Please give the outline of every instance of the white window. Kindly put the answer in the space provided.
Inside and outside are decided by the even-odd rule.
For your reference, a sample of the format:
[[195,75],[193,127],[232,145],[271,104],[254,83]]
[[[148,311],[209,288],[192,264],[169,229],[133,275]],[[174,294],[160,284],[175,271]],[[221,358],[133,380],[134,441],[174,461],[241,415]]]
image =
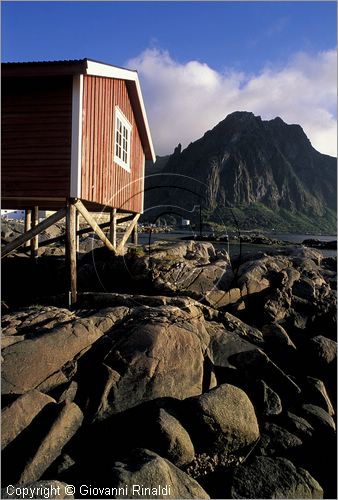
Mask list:
[[114,157],[114,161],[129,172],[130,172],[130,157],[131,135],[132,126],[126,118],[118,107],[115,107],[115,138]]

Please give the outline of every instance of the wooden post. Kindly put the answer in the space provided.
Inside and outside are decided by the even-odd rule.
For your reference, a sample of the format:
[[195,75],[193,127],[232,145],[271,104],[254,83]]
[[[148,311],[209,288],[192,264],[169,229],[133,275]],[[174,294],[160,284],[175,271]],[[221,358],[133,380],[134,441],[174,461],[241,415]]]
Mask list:
[[[25,212],[25,216],[24,231],[25,233],[29,231],[31,229],[32,225],[32,210],[30,209],[26,209]],[[25,242],[24,246],[25,248],[30,247],[30,240],[29,240]]]
[[79,212],[75,210],[76,224],[76,251],[79,252],[80,236],[79,237],[80,220],[80,216]]
[[110,215],[110,240],[114,247],[115,249],[116,247],[116,230],[117,220],[116,215],[117,211],[115,207],[114,209],[111,210]]
[[132,241],[132,244],[137,245],[138,243],[138,227],[137,223],[136,223],[132,231],[131,237]]
[[[31,239],[31,258],[37,259],[38,255],[39,242],[38,239],[38,234]],[[32,219],[31,224],[32,222],[32,227],[35,228],[39,223],[39,211],[38,206],[34,206],[32,212]]]
[[76,209],[73,201],[69,200],[67,204],[66,221],[66,259],[68,267],[69,276],[70,294],[70,305],[76,304],[77,298],[77,263],[76,240]]

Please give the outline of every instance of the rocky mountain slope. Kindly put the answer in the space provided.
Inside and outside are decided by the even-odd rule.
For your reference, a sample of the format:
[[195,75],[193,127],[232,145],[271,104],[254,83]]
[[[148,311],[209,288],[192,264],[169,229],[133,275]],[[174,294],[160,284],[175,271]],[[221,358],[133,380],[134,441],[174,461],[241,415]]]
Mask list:
[[[229,217],[229,205],[232,211],[242,229],[270,228],[281,229],[291,231],[336,231],[336,180],[337,174],[336,159],[315,151],[300,125],[287,125],[280,117],[266,122],[249,112],[236,112],[231,114],[201,138],[182,151],[180,144],[168,160],[161,158],[158,165],[159,175],[154,175],[154,167],[148,171],[149,177],[146,183],[146,214],[150,217],[169,206],[179,206],[182,210],[174,209],[183,214],[185,210],[192,210],[194,205],[202,205],[205,218],[221,223]],[[156,210],[151,207],[162,206]]]

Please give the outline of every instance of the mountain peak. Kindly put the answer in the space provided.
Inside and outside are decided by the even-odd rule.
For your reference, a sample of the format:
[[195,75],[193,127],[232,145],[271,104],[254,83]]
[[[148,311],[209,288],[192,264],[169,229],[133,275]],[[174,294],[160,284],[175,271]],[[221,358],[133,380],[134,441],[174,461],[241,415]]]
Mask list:
[[[268,228],[269,223],[267,211],[279,218],[284,224],[286,216],[291,224],[295,220],[323,228],[331,226],[336,208],[336,159],[321,154],[312,147],[310,142],[300,125],[288,125],[279,117],[265,121],[251,112],[237,111],[230,114],[212,129],[205,133],[203,137],[192,143],[183,151],[178,147],[168,161],[162,171],[163,175],[182,174],[169,179],[172,187],[166,191],[158,190],[159,198],[155,200],[156,190],[150,204],[164,204],[180,206],[178,202],[187,210],[191,210],[195,204],[200,202],[196,197],[200,196],[209,218],[218,218],[220,212],[229,215],[227,211],[230,205],[246,214],[255,206],[260,214],[259,223]],[[251,221],[244,220],[246,229]],[[287,224],[284,229],[293,230]],[[186,187],[184,179],[189,179]],[[185,188],[187,192],[182,197]],[[174,199],[180,193],[179,199]]]

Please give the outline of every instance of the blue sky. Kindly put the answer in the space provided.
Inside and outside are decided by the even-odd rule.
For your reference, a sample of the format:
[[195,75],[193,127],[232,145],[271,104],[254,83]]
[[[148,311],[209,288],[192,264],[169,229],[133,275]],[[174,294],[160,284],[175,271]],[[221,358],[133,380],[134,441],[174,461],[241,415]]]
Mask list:
[[[139,72],[155,144],[160,154],[169,153],[178,142],[185,144],[196,139],[232,111],[245,109],[268,119],[278,115],[289,123],[300,123],[317,149],[335,155],[336,100],[333,96],[333,87],[336,83],[336,2],[142,2],[2,2],[2,61],[18,61],[68,59],[88,57],[112,64],[131,67]],[[177,123],[179,116],[181,126],[172,127],[173,119]],[[206,109],[202,119],[200,105]]]

